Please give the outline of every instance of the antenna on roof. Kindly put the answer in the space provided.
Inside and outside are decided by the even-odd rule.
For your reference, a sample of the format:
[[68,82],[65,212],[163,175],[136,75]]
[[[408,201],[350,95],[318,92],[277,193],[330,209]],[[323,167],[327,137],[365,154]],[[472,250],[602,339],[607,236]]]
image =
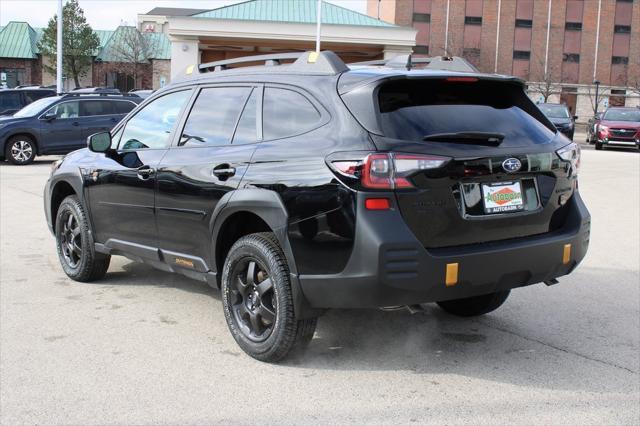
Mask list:
[[319,54],[320,52],[321,26],[322,16],[322,1],[324,0],[317,0],[317,18],[316,39],[316,53]]

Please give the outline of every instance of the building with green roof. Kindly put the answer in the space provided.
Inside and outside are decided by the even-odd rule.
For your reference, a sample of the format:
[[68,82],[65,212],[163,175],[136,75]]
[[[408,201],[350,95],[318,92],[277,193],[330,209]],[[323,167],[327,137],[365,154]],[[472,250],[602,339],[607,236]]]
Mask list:
[[[315,47],[317,1],[313,0],[250,0],[214,9],[194,9],[158,7],[138,16],[137,27],[120,26],[114,30],[94,30],[101,43],[95,52],[91,69],[81,80],[81,86],[105,86],[128,90],[134,87],[161,87],[169,81],[171,76],[181,72],[190,65],[217,60],[250,55],[310,50]],[[322,49],[334,51],[347,62],[377,59],[410,52],[415,44],[416,31],[412,28],[397,26],[331,3],[325,0],[322,9]],[[34,28],[25,22],[10,22],[0,29],[0,84],[12,87],[20,84],[55,85],[55,77],[44,71],[43,62],[50,63],[51,58],[43,58],[38,49],[38,41],[42,34],[42,29]],[[150,55],[141,55],[134,66],[131,54],[123,47],[135,34],[141,44],[153,46]]]
[[[138,17],[139,29],[167,33],[171,46],[171,75],[177,75],[190,65],[199,63],[250,55],[310,50],[315,48],[317,9],[317,0],[250,0],[210,10],[175,8],[156,8]],[[415,44],[416,30],[392,24],[352,10],[324,1],[322,8],[322,48],[336,52],[346,62],[378,59],[404,53],[411,53]]]
[[[28,23],[12,21],[0,28],[0,87],[14,87],[20,85],[55,85],[55,77],[44,70],[43,63],[50,63],[50,59],[41,57],[38,47],[38,42],[42,36],[43,28],[32,28]],[[126,75],[120,75],[126,67],[123,63],[124,58],[116,58],[112,52],[123,51],[117,47],[123,40],[121,34],[129,32],[138,32],[136,27],[119,26],[116,30],[94,30],[99,40],[99,45],[94,54],[94,62],[91,69],[81,80],[82,86],[118,86],[123,90],[128,90],[136,86]],[[145,75],[137,86],[144,87],[157,87],[161,85],[161,80],[169,81],[170,41],[165,33],[139,33],[146,45],[150,46],[148,58],[139,58]]]

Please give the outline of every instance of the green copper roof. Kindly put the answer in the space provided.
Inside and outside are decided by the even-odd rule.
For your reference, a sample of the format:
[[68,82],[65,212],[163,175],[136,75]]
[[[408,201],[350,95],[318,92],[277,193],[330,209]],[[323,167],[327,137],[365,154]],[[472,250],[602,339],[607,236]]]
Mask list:
[[[316,23],[317,0],[252,0],[215,9],[194,15],[192,17],[201,18],[236,20],[267,21],[301,23]],[[326,24],[343,25],[389,27],[393,27],[394,25],[328,2],[324,1],[322,7],[322,23]]]
[[25,22],[14,22],[10,22],[0,30],[0,57],[5,58],[37,59],[37,45],[38,33]]
[[[126,61],[121,52],[123,48],[119,47],[122,43],[126,43],[128,35],[132,32],[137,32],[136,27],[124,26],[120,26],[114,31],[104,31],[105,34],[98,34],[101,40],[100,52],[96,56],[96,60],[107,62],[113,62]],[[140,33],[149,45],[152,59],[170,59],[171,51],[170,41],[164,33]],[[140,56],[140,61],[143,62],[144,58]]]

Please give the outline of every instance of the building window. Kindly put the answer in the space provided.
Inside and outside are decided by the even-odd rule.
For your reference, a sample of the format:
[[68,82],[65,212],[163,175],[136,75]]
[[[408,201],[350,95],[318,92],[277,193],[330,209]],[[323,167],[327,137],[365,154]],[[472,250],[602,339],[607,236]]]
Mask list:
[[528,19],[516,19],[515,26],[521,28],[532,28],[532,20]]
[[466,16],[465,19],[465,25],[482,25],[482,17],[468,16]]
[[580,61],[580,55],[578,54],[573,54],[565,53],[563,56],[563,61],[566,62],[575,63],[579,63]]
[[578,22],[566,22],[565,25],[565,30],[570,31],[581,31],[582,29],[582,23]]
[[615,25],[614,28],[614,33],[619,34],[627,34],[631,32],[631,26],[625,25]]
[[413,16],[413,21],[416,22],[422,22],[429,23],[431,19],[431,15],[426,13],[414,13]]
[[618,56],[612,56],[612,58],[611,63],[616,65],[621,64],[627,65],[628,63],[628,57]]
[[413,53],[416,54],[421,54],[428,55],[429,53],[429,46],[425,45],[417,45],[413,47]]
[[513,59],[524,60],[529,60],[530,58],[530,52],[528,51],[514,51],[513,54]]

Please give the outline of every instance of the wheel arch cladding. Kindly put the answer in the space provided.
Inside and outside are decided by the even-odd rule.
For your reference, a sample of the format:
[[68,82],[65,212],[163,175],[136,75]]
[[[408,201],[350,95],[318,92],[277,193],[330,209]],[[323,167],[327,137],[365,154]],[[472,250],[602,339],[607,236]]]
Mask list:
[[62,180],[56,183],[51,192],[51,201],[50,205],[51,217],[54,224],[55,224],[55,220],[59,207],[64,199],[70,195],[74,195],[79,196],[79,195],[72,185],[68,181]]
[[[250,220],[249,224],[245,229],[247,233],[262,232],[273,232],[277,239],[286,258],[290,274],[294,304],[294,310],[298,319],[319,314],[316,310],[311,309],[302,292],[297,275],[297,269],[287,234],[288,212],[279,195],[275,191],[257,188],[248,188],[230,192],[221,199],[212,215],[213,225],[214,256],[213,258],[218,282],[220,286],[222,276],[221,272],[223,267],[225,257],[234,242],[244,235],[238,232],[229,231],[234,225],[239,223],[243,220]],[[226,235],[238,237],[225,240]],[[224,241],[225,245],[218,245]],[[258,227],[267,227],[262,230]],[[228,246],[227,251],[223,249]]]
[[[274,232],[287,258],[291,273],[296,271],[295,265],[291,256],[290,248],[287,240],[286,231],[288,216],[285,206],[277,193],[269,190],[257,188],[235,190],[226,194],[218,203],[212,215],[212,233],[215,242],[214,253],[215,266],[217,271],[222,270],[225,253],[219,252],[218,247],[223,232],[229,232],[229,225],[233,226],[240,217],[252,220],[249,225],[245,225],[250,232]],[[237,234],[237,239],[246,234]],[[229,249],[235,240],[230,243]]]

